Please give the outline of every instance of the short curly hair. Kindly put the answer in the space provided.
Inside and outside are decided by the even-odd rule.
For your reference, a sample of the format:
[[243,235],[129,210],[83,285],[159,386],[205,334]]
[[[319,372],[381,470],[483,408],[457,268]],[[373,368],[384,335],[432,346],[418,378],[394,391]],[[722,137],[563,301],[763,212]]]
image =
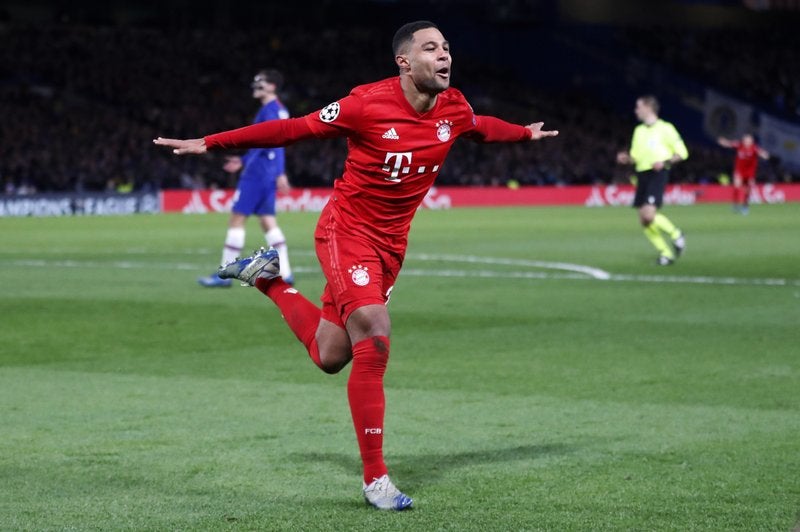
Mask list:
[[399,55],[404,48],[413,40],[413,34],[421,29],[434,28],[438,29],[438,26],[434,22],[424,20],[417,21],[406,23],[397,30],[393,38],[392,45],[394,56]]

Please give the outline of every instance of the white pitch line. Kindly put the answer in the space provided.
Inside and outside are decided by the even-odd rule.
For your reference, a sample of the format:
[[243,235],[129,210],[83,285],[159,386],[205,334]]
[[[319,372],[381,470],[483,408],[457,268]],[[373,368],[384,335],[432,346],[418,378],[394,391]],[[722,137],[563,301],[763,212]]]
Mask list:
[[[596,268],[566,263],[470,256],[420,254],[410,256],[416,260],[434,262],[452,262],[494,265],[510,265],[562,271],[523,271],[469,270],[446,268],[426,269],[406,267],[402,271],[401,276],[457,278],[477,278],[559,280],[594,280],[620,282],[694,284],[740,286],[800,286],[800,279],[715,277],[709,276],[650,275],[612,274]],[[37,260],[13,260],[0,263],[16,267],[81,268],[113,268],[133,270],[138,269],[147,269],[193,271],[204,271],[208,269],[193,263],[158,263],[139,261],[118,261],[108,262],[65,260]],[[295,272],[302,274],[320,274],[318,267],[294,267]]]
[[711,277],[709,276],[677,276],[643,275],[613,274],[610,280],[617,281],[653,282],[658,283],[676,283],[699,284],[740,285],[793,286],[800,286],[800,279],[760,278]]
[[[597,268],[569,263],[473,256],[469,255],[464,256],[439,254],[420,254],[412,256],[420,260],[476,263],[491,265],[505,265],[522,266],[569,271],[587,275],[594,279],[601,280],[628,282],[678,283],[697,284],[744,285],[792,286],[800,286],[800,280],[772,278],[758,279],[726,277],[696,276],[639,275],[625,274],[613,274]],[[557,274],[545,274],[533,272],[507,272],[505,276],[499,272],[487,271],[475,273],[462,271],[460,276],[525,278],[578,279],[586,279],[581,275]],[[449,270],[444,276],[457,276],[454,270]],[[403,270],[403,274],[408,274],[407,270]]]
[[9,261],[13,266],[34,267],[69,268],[103,268],[132,269],[162,269],[167,270],[171,269],[184,270],[200,270],[197,264],[177,263],[161,263],[126,261],[98,262],[92,261],[59,260],[51,261],[38,259],[36,260],[25,260]]
[[483,257],[468,255],[464,256],[458,255],[420,254],[414,254],[413,257],[421,260],[434,261],[444,261],[449,262],[486,264],[493,265],[505,265],[529,267],[570,271],[585,274],[596,279],[606,280],[610,278],[611,274],[603,270],[587,266],[568,263],[539,261],[533,260]]
[[491,270],[431,270],[404,268],[400,275],[404,276],[434,277],[487,278],[528,279],[584,280],[588,281],[597,280],[611,282],[664,283],[687,284],[727,285],[784,286],[800,286],[800,279],[760,278],[743,278],[699,276],[664,276],[646,275],[612,274],[606,279],[601,279],[577,273],[525,272],[518,272],[514,271],[502,272]]

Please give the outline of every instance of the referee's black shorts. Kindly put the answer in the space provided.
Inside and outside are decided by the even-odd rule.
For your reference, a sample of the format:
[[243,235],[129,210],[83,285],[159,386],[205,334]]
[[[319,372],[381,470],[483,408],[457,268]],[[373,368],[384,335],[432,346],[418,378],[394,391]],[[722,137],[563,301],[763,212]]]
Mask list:
[[669,169],[663,169],[661,170],[650,170],[637,172],[637,184],[633,206],[637,208],[646,205],[653,205],[660,208],[663,202],[663,196],[669,177]]

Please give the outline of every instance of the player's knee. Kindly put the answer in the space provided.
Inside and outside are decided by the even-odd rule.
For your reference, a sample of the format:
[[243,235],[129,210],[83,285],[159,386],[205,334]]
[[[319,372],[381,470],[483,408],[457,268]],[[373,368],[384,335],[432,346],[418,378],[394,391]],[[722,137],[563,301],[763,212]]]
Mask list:
[[655,209],[650,208],[648,205],[639,210],[639,221],[643,227],[647,227],[652,224],[655,218],[656,213]]
[[382,336],[389,337],[391,330],[391,321],[384,305],[368,305],[357,309],[351,314],[347,321],[346,327],[351,340],[354,343],[362,339]]
[[345,330],[331,327],[323,330],[318,330],[316,336],[317,344],[319,349],[320,367],[325,373],[331,374],[335,374],[342,370],[352,359],[352,348],[348,337]]
[[349,363],[352,358],[352,354],[349,352],[345,354],[341,353],[334,353],[336,354],[321,352],[320,355],[321,369],[328,374],[335,374],[341,371]]

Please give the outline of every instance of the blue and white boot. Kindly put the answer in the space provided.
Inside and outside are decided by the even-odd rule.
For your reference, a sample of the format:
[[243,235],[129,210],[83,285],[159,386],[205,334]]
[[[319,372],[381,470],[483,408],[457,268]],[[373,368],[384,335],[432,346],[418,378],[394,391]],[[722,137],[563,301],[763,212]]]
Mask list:
[[280,270],[278,252],[273,248],[266,249],[262,247],[249,257],[239,258],[219,268],[217,274],[221,279],[226,280],[235,278],[241,281],[243,285],[254,286],[256,279],[261,278],[271,279],[279,276]]
[[376,508],[382,510],[389,510],[400,511],[411,508],[413,503],[412,499],[398,490],[386,474],[379,478],[375,479],[368,485],[364,484],[363,493],[365,499],[367,503]]

